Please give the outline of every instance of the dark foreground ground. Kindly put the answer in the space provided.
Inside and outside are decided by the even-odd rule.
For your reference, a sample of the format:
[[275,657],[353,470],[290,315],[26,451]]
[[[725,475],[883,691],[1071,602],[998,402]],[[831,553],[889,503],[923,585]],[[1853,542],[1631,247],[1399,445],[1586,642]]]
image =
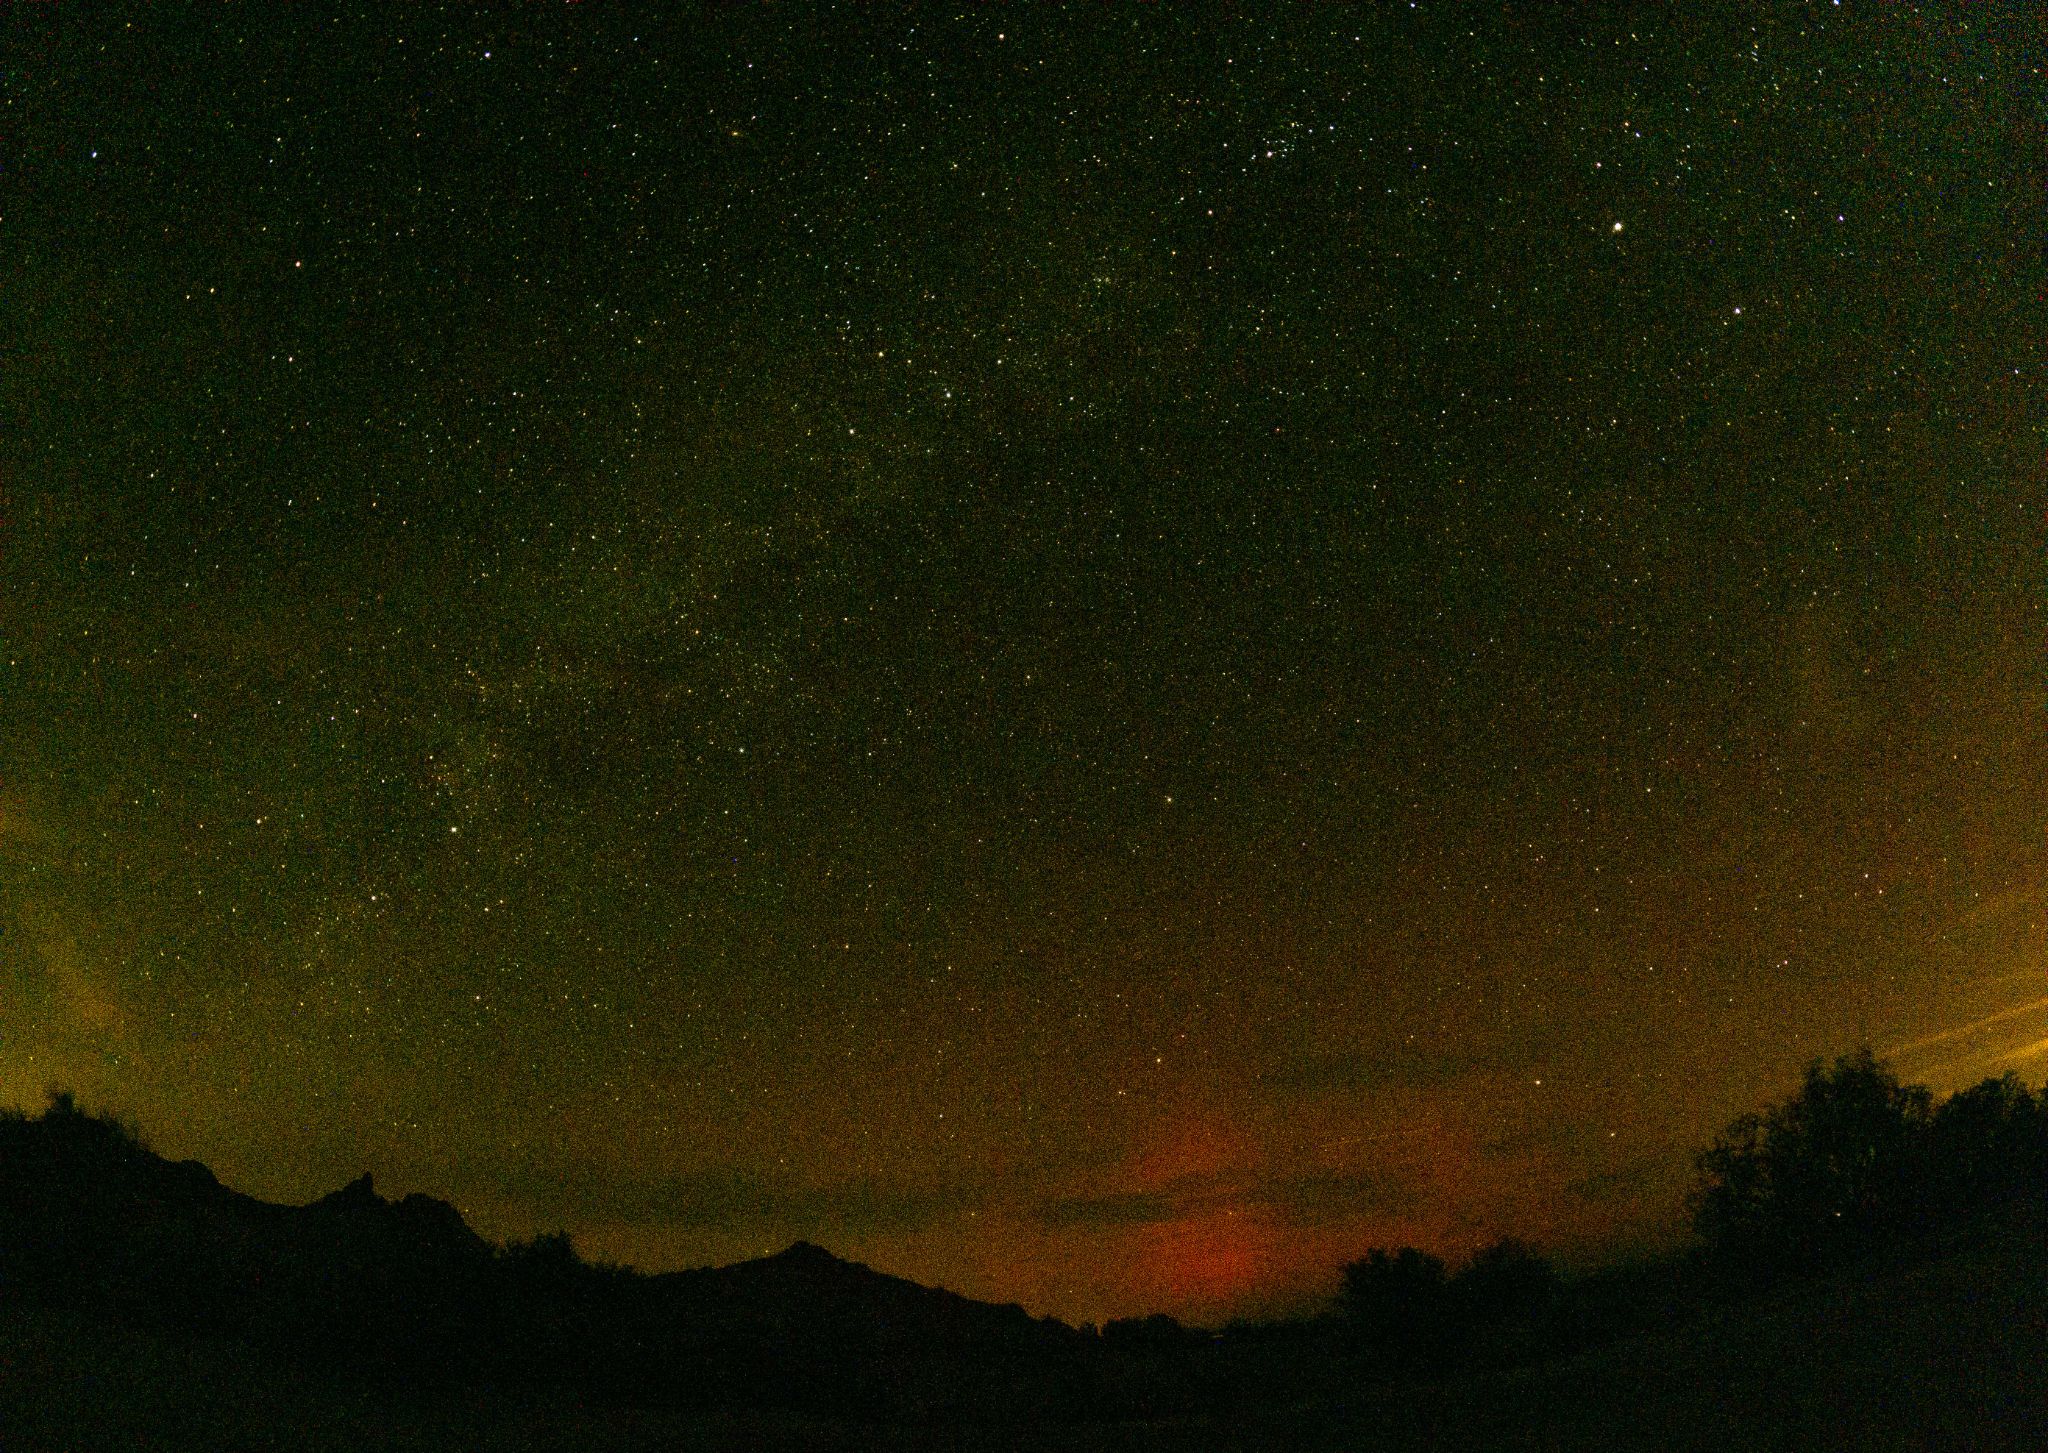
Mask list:
[[1420,1389],[1379,1386],[1234,1423],[1125,1424],[1106,1426],[927,1428],[862,1426],[765,1413],[679,1415],[548,1404],[514,1408],[465,1402],[409,1407],[317,1382],[242,1346],[167,1343],[74,1316],[0,1311],[0,1447],[13,1450],[413,1450],[913,1449],[1173,1450],[1178,1449],[1784,1449],[2048,1450],[2048,1252],[2037,1245],[2004,1244],[1907,1271],[1808,1286],[1552,1365]]

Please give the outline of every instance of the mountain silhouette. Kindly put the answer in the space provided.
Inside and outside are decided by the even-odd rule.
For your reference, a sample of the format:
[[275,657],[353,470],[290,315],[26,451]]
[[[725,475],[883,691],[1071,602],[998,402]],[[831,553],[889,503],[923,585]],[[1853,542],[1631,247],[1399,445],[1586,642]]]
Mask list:
[[340,1372],[421,1388],[455,1384],[558,1385],[631,1403],[787,1406],[841,1413],[926,1417],[1030,1412],[1077,1391],[1068,1369],[1084,1337],[1060,1323],[881,1273],[802,1240],[771,1257],[657,1276],[584,1263],[562,1236],[499,1248],[479,1236],[449,1202],[418,1193],[387,1200],[367,1174],[302,1207],[269,1203],[227,1188],[200,1162],[164,1160],[116,1121],[82,1112],[61,1097],[43,1117],[0,1116],[0,1298],[122,1316],[167,1332],[238,1336]]
[[[1999,1079],[1935,1102],[1861,1055],[1811,1070],[1798,1096],[1763,1115],[1741,1117],[1702,1159],[1698,1248],[1561,1280],[1532,1248],[1502,1241],[1453,1270],[1416,1248],[1381,1249],[1347,1266],[1332,1315],[1198,1332],[1162,1316],[1126,1319],[1096,1333],[883,1273],[804,1240],[758,1260],[654,1275],[584,1261],[561,1233],[493,1246],[446,1201],[417,1193],[390,1200],[366,1174],[303,1206],[272,1204],[223,1185],[203,1163],[160,1158],[128,1127],[57,1096],[43,1116],[0,1111],[0,1419],[8,1447],[160,1446],[141,1402],[128,1415],[149,1439],[22,1441],[13,1425],[38,1406],[9,1368],[64,1364],[97,1389],[103,1368],[130,1359],[142,1370],[130,1394],[176,1401],[196,1373],[222,1409],[245,1414],[239,1369],[261,1365],[272,1386],[433,1423],[459,1408],[577,1418],[592,1410],[692,1429],[732,1428],[736,1447],[784,1444],[746,1433],[755,1417],[789,1430],[873,1423],[897,1446],[938,1446],[900,1432],[970,1423],[1035,1424],[1060,1447],[1065,1424],[1147,1422],[1166,1436],[1262,1428],[1248,1446],[1350,1444],[1364,1428],[1391,1445],[1496,1447],[1504,1430],[1545,1425],[1557,1446],[1605,1447],[1641,1407],[1648,1446],[1726,1446],[1726,1428],[1806,1418],[1799,1446],[2046,1447],[2048,1391],[2039,1288],[2048,1284],[2048,1097]],[[1875,1408],[1857,1438],[1834,1437],[1846,1404]],[[77,1419],[98,1417],[96,1394],[77,1402]],[[373,1435],[322,1446],[382,1446]],[[2014,1417],[1958,1417],[1980,1406]]]
[[829,1329],[882,1342],[982,1338],[1003,1341],[1056,1338],[1070,1331],[1059,1323],[1034,1321],[1020,1306],[988,1303],[879,1272],[801,1239],[775,1255],[725,1266],[670,1273],[649,1279],[652,1287],[676,1309],[687,1309],[694,1325],[763,1332],[813,1334]]

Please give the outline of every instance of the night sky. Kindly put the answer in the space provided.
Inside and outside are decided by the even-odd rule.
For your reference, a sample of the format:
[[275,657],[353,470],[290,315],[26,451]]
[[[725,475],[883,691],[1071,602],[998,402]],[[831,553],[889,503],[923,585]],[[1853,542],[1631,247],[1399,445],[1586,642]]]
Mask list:
[[1508,1233],[1582,1261],[1679,1237],[1691,1155],[1732,1115],[1785,1093],[1806,1061],[1868,1043],[1938,1090],[2003,1071],[2048,1075],[2048,647],[2044,11],[2031,3],[1622,7],[631,7],[594,3],[519,7],[18,5],[6,14],[0,144],[0,1103],[33,1105],[58,1084],[257,1195],[305,1201],[357,1174],[448,1197],[491,1236],[565,1227],[585,1252],[656,1270],[743,1258],[806,1237],[883,1269],[1076,1320],[1163,1310],[1200,1320],[1309,1304],[1368,1246],[1414,1242],[1452,1258]]

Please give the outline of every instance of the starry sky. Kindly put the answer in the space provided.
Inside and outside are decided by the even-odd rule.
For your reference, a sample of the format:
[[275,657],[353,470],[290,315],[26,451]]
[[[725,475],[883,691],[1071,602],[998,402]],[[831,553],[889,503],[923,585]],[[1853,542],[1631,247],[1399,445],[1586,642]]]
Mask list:
[[591,3],[506,6],[17,6],[0,21],[0,1101],[30,1105],[61,1084],[254,1194],[303,1201],[368,1168],[384,1191],[443,1194],[495,1237],[565,1226],[586,1252],[655,1270],[736,1259],[807,1237],[883,1269],[1077,1320],[1164,1310],[1202,1321],[1312,1304],[1368,1246],[1413,1242],[1450,1257],[1509,1233],[1582,1261],[1679,1237],[1691,1155],[1730,1116],[1786,1092],[1804,1063],[1867,1043],[1936,1088],[2048,1068],[2044,14],[2029,3],[1623,7],[644,7]]

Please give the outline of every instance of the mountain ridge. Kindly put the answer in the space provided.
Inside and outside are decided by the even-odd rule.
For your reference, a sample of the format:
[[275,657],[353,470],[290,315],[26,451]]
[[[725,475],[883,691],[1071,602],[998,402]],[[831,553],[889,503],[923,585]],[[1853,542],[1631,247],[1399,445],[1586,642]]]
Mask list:
[[1065,1324],[875,1270],[803,1239],[768,1257],[656,1274],[583,1262],[563,1235],[495,1246],[476,1232],[451,1202],[419,1192],[388,1200],[367,1173],[301,1206],[268,1202],[225,1186],[202,1162],[166,1160],[119,1123],[58,1101],[43,1117],[0,1116],[0,1288],[0,1296],[134,1318],[167,1331],[247,1338],[326,1365],[400,1383],[553,1383],[627,1402],[730,1404],[894,1411],[989,1406],[1043,1381],[1043,1367],[1072,1359],[1084,1336]]

